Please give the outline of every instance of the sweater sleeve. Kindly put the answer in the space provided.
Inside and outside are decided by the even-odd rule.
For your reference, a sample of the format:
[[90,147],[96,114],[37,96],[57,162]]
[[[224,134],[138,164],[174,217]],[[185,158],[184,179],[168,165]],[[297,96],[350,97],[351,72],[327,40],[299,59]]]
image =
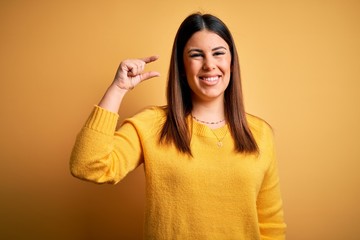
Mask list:
[[262,240],[285,240],[285,235],[286,225],[284,221],[282,201],[279,184],[279,179],[277,161],[275,151],[272,129],[264,122],[262,143],[263,145],[260,149],[260,153],[265,157],[264,161],[268,162],[268,167],[265,174],[257,200],[257,207],[260,230]]
[[121,127],[121,131],[115,131],[118,119],[118,115],[96,106],[77,137],[72,152],[70,160],[70,170],[73,176],[85,180],[97,183],[110,183],[114,184],[118,182],[131,171],[141,164],[143,160],[140,141],[135,128],[130,124],[125,124]]

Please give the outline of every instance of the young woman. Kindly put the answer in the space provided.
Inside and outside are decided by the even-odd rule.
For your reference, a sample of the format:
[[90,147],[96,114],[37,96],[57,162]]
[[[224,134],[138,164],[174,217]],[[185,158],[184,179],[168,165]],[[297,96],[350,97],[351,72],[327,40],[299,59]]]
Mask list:
[[178,30],[173,46],[167,88],[167,106],[149,108],[124,121],[121,127],[116,130],[119,108],[124,95],[142,81],[159,76],[159,72],[143,72],[145,65],[157,60],[156,56],[139,59],[124,60],[118,68],[115,78],[98,105],[94,109],[77,138],[71,158],[70,166],[72,174],[79,178],[99,183],[116,183],[141,164],[144,164],[146,179],[146,199],[145,239],[285,239],[285,228],[276,159],[274,151],[272,130],[264,120],[245,113],[242,95],[238,57],[234,42],[228,29],[221,20],[212,15],[192,14],[185,19]]

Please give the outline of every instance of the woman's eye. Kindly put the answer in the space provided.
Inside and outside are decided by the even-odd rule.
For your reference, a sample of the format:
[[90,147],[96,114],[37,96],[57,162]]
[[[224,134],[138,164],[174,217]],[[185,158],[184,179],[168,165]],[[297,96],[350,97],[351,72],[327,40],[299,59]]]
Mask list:
[[193,58],[202,57],[202,54],[198,53],[194,53],[196,54],[191,54],[190,57]]
[[216,52],[212,55],[217,56],[224,55],[226,53],[224,52]]

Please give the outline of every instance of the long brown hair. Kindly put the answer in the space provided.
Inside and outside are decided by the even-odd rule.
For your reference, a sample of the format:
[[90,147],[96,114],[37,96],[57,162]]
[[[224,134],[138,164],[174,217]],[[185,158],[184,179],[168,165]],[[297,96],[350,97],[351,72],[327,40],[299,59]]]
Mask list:
[[192,112],[191,90],[186,80],[183,58],[183,52],[186,44],[193,34],[202,30],[207,30],[213,32],[226,41],[230,48],[231,56],[231,75],[229,84],[224,94],[224,100],[225,116],[229,125],[231,134],[235,143],[235,151],[245,153],[254,153],[258,152],[258,147],[254,138],[247,124],[243,101],[239,62],[235,44],[229,30],[223,22],[218,18],[210,14],[195,13],[187,17],[180,26],[174,40],[170,64],[167,87],[167,98],[166,119],[160,134],[160,142],[170,143],[174,143],[179,151],[191,155],[190,143],[191,137],[186,118]]

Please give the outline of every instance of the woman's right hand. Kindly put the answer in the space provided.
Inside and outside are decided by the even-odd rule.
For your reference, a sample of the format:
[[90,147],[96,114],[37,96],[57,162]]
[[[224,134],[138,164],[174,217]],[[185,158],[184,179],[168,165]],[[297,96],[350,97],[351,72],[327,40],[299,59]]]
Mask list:
[[121,89],[126,90],[130,90],[134,88],[138,84],[143,81],[147,80],[151,78],[160,76],[160,73],[155,71],[144,72],[146,64],[156,61],[158,58],[158,56],[151,56],[146,58],[136,59],[128,59],[121,62],[117,70],[114,80],[113,84],[114,84]]
[[147,80],[151,78],[160,76],[159,72],[153,71],[144,72],[146,64],[150,63],[157,60],[159,58],[156,56],[150,56],[150,57],[139,59],[131,59],[125,60],[121,62],[117,71],[113,82],[108,89],[100,101],[98,105],[103,108],[113,112],[118,112],[120,106],[123,98],[127,91],[132,89],[138,84],[143,81]]

